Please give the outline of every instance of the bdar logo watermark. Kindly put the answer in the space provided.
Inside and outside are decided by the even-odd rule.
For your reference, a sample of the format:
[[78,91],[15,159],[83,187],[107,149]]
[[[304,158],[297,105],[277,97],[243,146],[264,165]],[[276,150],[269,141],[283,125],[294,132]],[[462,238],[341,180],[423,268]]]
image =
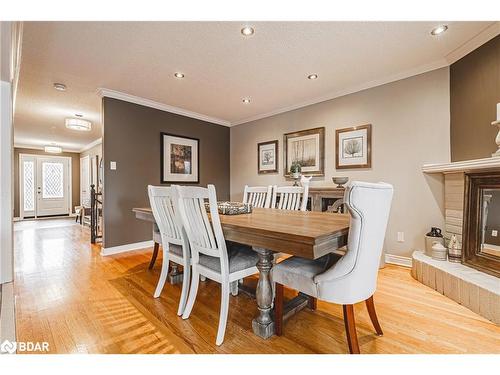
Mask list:
[[49,352],[49,342],[24,342],[22,341],[18,342],[6,340],[0,344],[0,353],[5,354],[13,354],[17,352]]

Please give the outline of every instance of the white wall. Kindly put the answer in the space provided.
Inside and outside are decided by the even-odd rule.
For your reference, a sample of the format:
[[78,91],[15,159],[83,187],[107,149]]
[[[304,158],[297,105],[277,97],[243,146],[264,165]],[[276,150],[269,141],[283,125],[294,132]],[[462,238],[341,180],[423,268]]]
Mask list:
[[[385,251],[389,254],[409,257],[414,249],[422,249],[424,245],[424,235],[431,226],[444,226],[444,211],[443,182],[440,176],[430,177],[421,173],[421,165],[427,162],[448,162],[450,158],[449,69],[443,68],[431,72],[270,117],[231,128],[231,200],[241,200],[244,185],[292,184],[283,177],[283,133],[324,126],[326,130],[325,141],[325,177],[313,179],[312,186],[332,185],[331,176],[349,176],[351,180],[384,181],[394,185],[395,193],[386,238]],[[372,123],[372,168],[368,170],[335,170],[335,129],[347,127]],[[279,139],[280,157],[278,175],[257,175],[257,142]],[[397,235],[400,231],[405,233],[405,242],[397,243]]]
[[10,63],[11,49],[11,24],[3,21],[0,28],[1,71],[0,92],[0,284],[12,281],[13,277],[12,225],[13,206],[12,165],[13,161],[12,104],[12,91]]

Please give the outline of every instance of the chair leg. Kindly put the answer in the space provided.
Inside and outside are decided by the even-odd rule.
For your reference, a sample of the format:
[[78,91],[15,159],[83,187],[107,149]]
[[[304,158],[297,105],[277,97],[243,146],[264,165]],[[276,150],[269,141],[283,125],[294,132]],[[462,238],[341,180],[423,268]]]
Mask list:
[[159,249],[159,245],[156,241],[154,244],[153,254],[148,268],[150,270],[153,268],[156,261]]
[[169,268],[169,257],[168,248],[162,247],[163,252],[162,267],[160,277],[158,281],[158,283],[154,293],[154,298],[158,298],[160,296],[165,284],[166,280],[168,276]]
[[376,331],[377,336],[383,336],[383,332],[380,325],[377,317],[373,299],[373,296],[372,296],[365,301],[368,312],[373,325]]
[[182,315],[185,309],[188,296],[190,281],[191,283],[190,276],[191,272],[191,268],[189,264],[184,264],[183,267],[183,275],[182,288],[177,315],[180,316]]
[[283,295],[284,289],[283,284],[275,283],[275,290],[274,309],[274,313],[275,317],[274,321],[275,329],[275,334],[280,337],[283,333]]
[[198,289],[200,276],[197,270],[193,268],[192,269],[192,273],[193,271],[192,277],[189,294],[188,300],[182,316],[183,319],[188,319],[193,308],[197,293]]
[[223,343],[225,334],[229,304],[229,297],[230,289],[229,282],[223,282],[221,285],[221,301],[220,314],[219,323],[216,341],[216,345],[220,345]]
[[317,298],[310,296],[308,296],[308,308],[312,310],[316,310],[317,308]]
[[358,354],[360,353],[355,324],[354,311],[353,305],[351,304],[349,305],[343,305],[343,311],[344,321],[349,351],[352,354]]
[[230,291],[232,296],[237,296],[238,294],[238,280],[237,280],[230,283]]

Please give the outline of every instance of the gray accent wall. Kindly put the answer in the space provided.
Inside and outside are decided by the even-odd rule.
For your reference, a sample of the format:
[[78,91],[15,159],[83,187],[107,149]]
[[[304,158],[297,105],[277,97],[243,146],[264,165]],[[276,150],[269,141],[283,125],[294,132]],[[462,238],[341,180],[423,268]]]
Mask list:
[[[104,168],[104,248],[108,248],[152,239],[151,224],[136,219],[132,211],[133,207],[148,207],[147,184],[160,185],[161,174],[160,167],[160,133],[165,132],[177,135],[198,138],[200,142],[200,167],[199,171],[200,183],[189,185],[202,186],[213,183],[216,187],[219,200],[229,200],[230,172],[230,131],[227,127],[111,98],[103,98],[103,117],[104,129],[103,146]],[[110,161],[116,161],[117,170],[110,170]]]
[[499,128],[491,126],[491,122],[496,120],[496,106],[500,101],[500,34],[450,66],[450,95],[451,101],[450,105],[451,119],[451,161],[458,161],[490,157],[497,149],[495,138]]

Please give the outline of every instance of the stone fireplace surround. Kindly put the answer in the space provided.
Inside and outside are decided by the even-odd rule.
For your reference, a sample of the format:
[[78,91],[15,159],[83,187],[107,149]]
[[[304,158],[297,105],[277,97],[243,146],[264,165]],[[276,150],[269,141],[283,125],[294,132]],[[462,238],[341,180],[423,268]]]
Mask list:
[[[472,310],[482,316],[500,325],[500,278],[479,271],[464,264],[460,264],[434,260],[420,251],[415,251],[412,257],[412,276],[419,281]],[[466,161],[440,164],[425,164],[422,169],[425,174],[444,174],[445,216],[445,222],[444,235],[448,240],[454,233],[462,244],[462,231],[464,224],[465,173],[472,172],[492,171],[500,172],[500,156],[491,158],[479,159]]]

